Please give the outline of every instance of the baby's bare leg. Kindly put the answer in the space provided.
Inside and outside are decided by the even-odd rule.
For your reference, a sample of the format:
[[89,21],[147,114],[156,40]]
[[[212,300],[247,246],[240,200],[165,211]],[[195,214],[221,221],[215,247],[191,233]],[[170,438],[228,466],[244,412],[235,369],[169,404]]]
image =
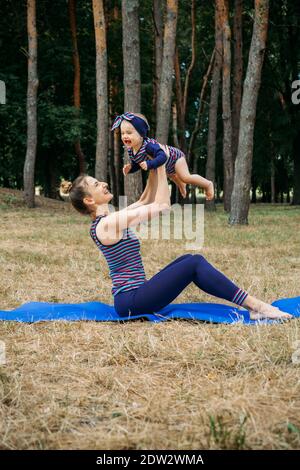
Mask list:
[[176,161],[175,166],[176,175],[185,183],[194,184],[192,185],[199,186],[204,189],[209,185],[210,181],[197,174],[190,174],[190,172],[185,158],[181,157]]
[[178,187],[181,194],[184,199],[186,196],[186,183],[182,181],[176,173],[171,173],[173,174],[167,174],[167,175],[177,186]]

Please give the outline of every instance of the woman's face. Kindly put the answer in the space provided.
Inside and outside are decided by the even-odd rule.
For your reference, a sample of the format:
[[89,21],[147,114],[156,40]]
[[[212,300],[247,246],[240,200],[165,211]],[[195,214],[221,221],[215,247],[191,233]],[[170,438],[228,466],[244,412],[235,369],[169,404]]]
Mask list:
[[113,197],[113,195],[108,189],[108,184],[105,182],[100,182],[95,178],[87,176],[84,181],[86,191],[89,193],[83,201],[86,204],[93,204],[97,206],[103,204],[109,203]]
[[130,122],[124,119],[121,124],[121,137],[122,141],[126,147],[131,148],[139,148],[143,142],[143,138],[141,136]]

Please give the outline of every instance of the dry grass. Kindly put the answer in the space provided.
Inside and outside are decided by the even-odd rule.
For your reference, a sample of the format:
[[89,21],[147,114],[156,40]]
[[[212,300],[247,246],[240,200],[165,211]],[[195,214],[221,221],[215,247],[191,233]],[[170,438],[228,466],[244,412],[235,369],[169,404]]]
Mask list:
[[[247,326],[237,325],[216,325],[176,321],[159,324],[136,322],[123,324],[82,322],[78,323],[56,322],[29,324],[2,322],[0,326],[0,338],[6,345],[6,365],[0,366],[0,449],[250,449],[300,449],[300,366],[292,363],[293,342],[300,339],[299,319],[282,325]],[[110,292],[111,285],[106,266],[88,235],[90,220],[77,214],[65,203],[38,198],[38,208],[29,211],[22,205],[19,192],[0,189],[1,238],[0,243],[1,272],[0,309],[10,309],[28,301],[81,302],[95,300],[112,303]],[[249,227],[231,228],[226,223],[227,217],[220,206],[217,213],[205,215],[205,243],[202,253],[214,264],[242,287],[266,301],[299,295],[300,261],[299,237],[300,207],[259,205],[251,210]],[[183,242],[160,241],[159,246],[143,240],[142,253],[148,278],[175,258],[184,253]],[[227,303],[198,291],[196,286],[190,286],[175,302],[209,301]]]

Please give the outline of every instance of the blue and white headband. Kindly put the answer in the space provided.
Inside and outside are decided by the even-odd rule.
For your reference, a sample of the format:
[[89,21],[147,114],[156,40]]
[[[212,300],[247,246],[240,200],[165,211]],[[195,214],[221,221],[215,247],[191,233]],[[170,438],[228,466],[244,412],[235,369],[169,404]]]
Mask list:
[[149,129],[150,129],[149,125],[147,124],[145,120],[131,113],[127,112],[125,113],[120,115],[115,118],[113,125],[111,129],[112,131],[117,128],[121,125],[121,123],[124,119],[130,122],[137,131],[142,137],[146,137]]

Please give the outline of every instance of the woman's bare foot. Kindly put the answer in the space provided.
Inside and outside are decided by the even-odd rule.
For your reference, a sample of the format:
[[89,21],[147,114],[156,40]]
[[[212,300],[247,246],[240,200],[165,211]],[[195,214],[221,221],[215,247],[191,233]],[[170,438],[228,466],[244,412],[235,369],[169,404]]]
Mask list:
[[242,306],[248,309],[250,314],[250,318],[254,320],[267,318],[274,319],[288,319],[293,317],[292,315],[286,312],[282,312],[279,308],[266,303],[248,295],[245,300]]

